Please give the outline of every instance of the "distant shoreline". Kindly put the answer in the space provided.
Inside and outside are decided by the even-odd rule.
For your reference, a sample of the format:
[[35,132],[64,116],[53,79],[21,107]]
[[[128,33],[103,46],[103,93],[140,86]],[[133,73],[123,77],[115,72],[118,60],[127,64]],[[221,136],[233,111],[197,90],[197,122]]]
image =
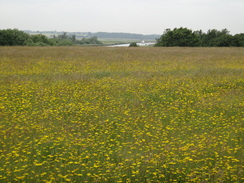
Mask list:
[[[161,35],[155,34],[144,34],[128,33],[110,32],[94,32],[96,33],[88,32],[66,32],[68,36],[69,35],[75,35],[77,39],[87,38],[95,36],[99,39],[127,39],[146,40],[154,40],[158,39]],[[65,31],[40,31],[22,30],[25,32],[31,34],[41,34],[45,35],[50,38],[51,38],[55,35],[56,36],[65,33]]]

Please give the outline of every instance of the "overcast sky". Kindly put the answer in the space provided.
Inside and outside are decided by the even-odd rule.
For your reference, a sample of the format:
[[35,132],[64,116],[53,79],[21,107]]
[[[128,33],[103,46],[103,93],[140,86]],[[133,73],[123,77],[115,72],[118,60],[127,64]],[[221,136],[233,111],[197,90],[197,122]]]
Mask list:
[[244,0],[0,0],[0,29],[15,28],[20,30],[49,31],[86,32],[119,32],[149,34],[162,34],[166,28],[185,27],[195,30],[202,30],[205,32],[209,29],[216,29],[220,30],[226,28],[233,34],[244,33]]

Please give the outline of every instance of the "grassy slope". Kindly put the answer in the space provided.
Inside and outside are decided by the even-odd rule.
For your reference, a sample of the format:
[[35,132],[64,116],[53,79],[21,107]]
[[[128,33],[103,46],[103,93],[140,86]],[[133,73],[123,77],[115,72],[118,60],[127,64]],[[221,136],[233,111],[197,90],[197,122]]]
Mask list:
[[21,181],[34,182],[59,182],[63,181],[82,182],[177,182],[241,182],[243,173],[243,126],[244,48],[107,48],[51,47],[38,48],[18,47],[0,47],[0,56],[0,181],[5,182]]

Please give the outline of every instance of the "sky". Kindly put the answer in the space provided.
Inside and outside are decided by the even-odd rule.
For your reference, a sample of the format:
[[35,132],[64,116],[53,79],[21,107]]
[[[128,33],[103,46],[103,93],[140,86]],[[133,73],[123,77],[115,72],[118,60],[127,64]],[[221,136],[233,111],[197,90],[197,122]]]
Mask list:
[[117,32],[147,34],[163,34],[164,30],[168,28],[173,29],[173,28],[186,27],[193,30],[202,30],[205,32],[210,29],[214,29],[221,30],[226,28],[233,34],[244,33],[244,0],[0,0],[0,29],[12,29],[16,28],[20,30],[45,31],[87,32]]

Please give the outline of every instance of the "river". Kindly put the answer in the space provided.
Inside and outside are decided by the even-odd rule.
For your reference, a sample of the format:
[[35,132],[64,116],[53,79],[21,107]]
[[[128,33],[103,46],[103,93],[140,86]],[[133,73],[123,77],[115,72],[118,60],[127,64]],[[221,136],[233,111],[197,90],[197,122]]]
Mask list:
[[[154,43],[150,43],[152,42],[147,43],[143,42],[137,43],[138,46],[148,46],[156,44]],[[108,47],[129,47],[130,44],[117,44],[119,45],[115,45],[107,46]]]

